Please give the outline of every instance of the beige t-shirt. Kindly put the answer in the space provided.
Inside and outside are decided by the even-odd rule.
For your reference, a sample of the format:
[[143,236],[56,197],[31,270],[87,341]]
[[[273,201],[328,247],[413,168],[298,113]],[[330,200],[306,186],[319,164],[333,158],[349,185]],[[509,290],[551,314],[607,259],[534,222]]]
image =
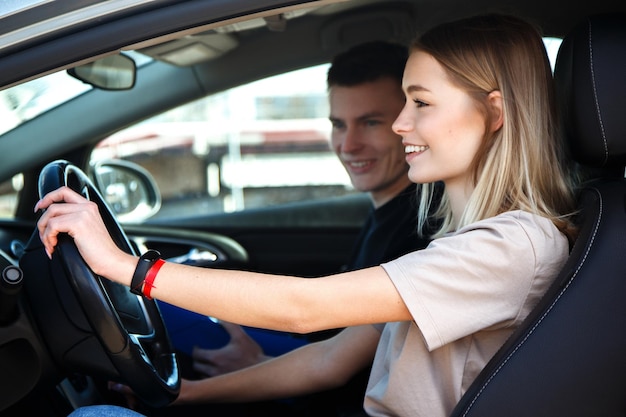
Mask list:
[[410,311],[414,321],[389,323],[384,326],[376,354],[365,398],[365,410],[372,416],[444,417],[448,415],[480,371],[513,331],[528,314],[551,283],[564,263],[569,251],[567,238],[548,219],[522,211],[513,211],[469,225],[452,234],[435,240],[426,249],[414,252],[382,265]]

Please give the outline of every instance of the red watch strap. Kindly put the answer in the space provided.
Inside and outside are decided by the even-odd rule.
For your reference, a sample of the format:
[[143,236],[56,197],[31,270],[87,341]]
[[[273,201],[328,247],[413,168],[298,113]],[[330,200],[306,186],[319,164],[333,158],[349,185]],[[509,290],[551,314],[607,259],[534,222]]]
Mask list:
[[143,294],[147,299],[152,299],[150,295],[153,287],[154,289],[154,281],[160,269],[165,262],[163,259],[158,259],[151,267],[146,274],[143,287]]

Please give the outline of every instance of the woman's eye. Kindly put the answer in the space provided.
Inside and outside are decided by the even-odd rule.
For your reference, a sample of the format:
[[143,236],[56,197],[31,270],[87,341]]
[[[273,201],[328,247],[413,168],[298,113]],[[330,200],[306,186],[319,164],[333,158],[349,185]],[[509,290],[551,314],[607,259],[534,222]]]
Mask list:
[[420,100],[416,99],[414,99],[414,104],[415,102],[418,108],[427,106],[427,103],[424,102]]

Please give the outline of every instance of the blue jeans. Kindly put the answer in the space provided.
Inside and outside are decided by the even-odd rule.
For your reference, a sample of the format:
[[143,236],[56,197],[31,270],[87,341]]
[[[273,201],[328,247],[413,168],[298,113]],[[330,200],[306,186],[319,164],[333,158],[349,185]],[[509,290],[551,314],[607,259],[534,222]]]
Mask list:
[[68,417],[144,417],[143,415],[129,409],[117,406],[107,405],[97,405],[93,406],[87,406],[79,408],[70,413]]

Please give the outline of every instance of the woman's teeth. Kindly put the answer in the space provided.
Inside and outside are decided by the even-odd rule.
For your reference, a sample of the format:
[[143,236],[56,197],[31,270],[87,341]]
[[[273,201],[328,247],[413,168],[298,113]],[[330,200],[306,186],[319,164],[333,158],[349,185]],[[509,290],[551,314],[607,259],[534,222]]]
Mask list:
[[405,146],[405,153],[412,153],[416,152],[420,153],[425,151],[430,148],[428,147],[430,146],[420,146],[412,145],[409,145]]

